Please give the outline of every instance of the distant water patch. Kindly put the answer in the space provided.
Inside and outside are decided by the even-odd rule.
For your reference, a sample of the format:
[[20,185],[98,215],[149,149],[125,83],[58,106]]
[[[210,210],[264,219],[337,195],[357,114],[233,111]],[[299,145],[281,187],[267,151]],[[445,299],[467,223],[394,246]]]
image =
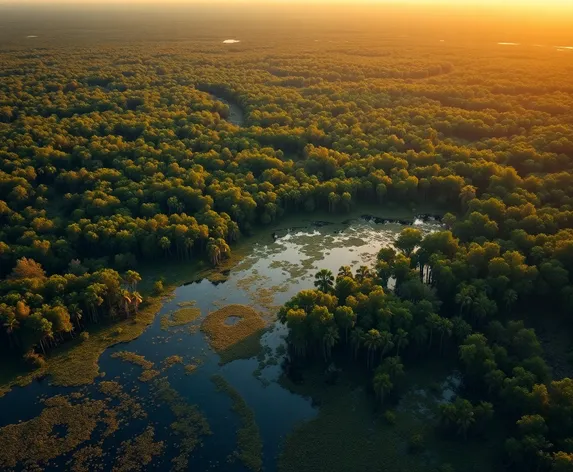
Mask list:
[[36,38],[39,36],[33,35],[28,35],[27,38]]
[[573,51],[573,46],[556,46],[556,50],[559,51]]
[[508,42],[499,42],[496,44],[506,46],[516,46],[520,45],[520,43]]
[[232,39],[228,39],[223,41],[224,44],[231,44],[240,43],[240,40]]

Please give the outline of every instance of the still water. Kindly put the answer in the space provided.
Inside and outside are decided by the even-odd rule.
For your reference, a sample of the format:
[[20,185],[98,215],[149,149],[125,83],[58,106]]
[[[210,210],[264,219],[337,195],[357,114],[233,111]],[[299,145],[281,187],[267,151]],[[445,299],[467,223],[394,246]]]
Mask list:
[[[277,308],[301,289],[313,288],[314,273],[325,267],[336,273],[341,265],[348,265],[355,269],[362,265],[371,265],[381,247],[391,245],[404,225],[362,217],[340,222],[318,221],[304,221],[291,228],[285,227],[251,244],[243,257],[231,271],[227,281],[217,284],[202,280],[177,288],[173,298],[162,306],[161,315],[177,310],[181,303],[194,301],[204,317],[208,312],[233,303],[253,305],[269,320],[270,328],[260,341],[268,364],[255,375],[263,357],[234,361],[220,367],[218,355],[210,349],[202,332],[185,325],[162,330],[159,316],[139,338],[129,343],[113,347],[104,352],[99,361],[100,371],[105,374],[92,385],[79,388],[50,387],[47,380],[15,389],[0,400],[0,426],[28,420],[38,415],[44,406],[39,399],[80,391],[88,398],[103,398],[97,387],[103,381],[115,380],[146,409],[149,417],[128,422],[102,444],[112,455],[120,442],[140,433],[150,423],[156,431],[155,441],[162,440],[166,445],[165,452],[147,468],[169,470],[175,440],[168,426],[174,420],[167,409],[150,401],[150,384],[138,380],[142,368],[111,356],[118,351],[134,352],[159,366],[166,357],[177,355],[183,357],[184,362],[161,373],[188,404],[195,405],[208,421],[212,434],[203,438],[203,444],[195,450],[189,462],[189,470],[211,470],[240,471],[247,470],[241,462],[228,460],[237,446],[236,435],[240,419],[231,409],[231,399],[223,392],[217,391],[211,379],[212,374],[221,374],[242,397],[254,413],[263,443],[263,466],[265,471],[276,470],[277,459],[284,437],[299,424],[314,417],[318,412],[309,399],[293,394],[278,383],[284,347],[285,327],[273,320]],[[426,233],[440,228],[438,222],[417,220],[413,224]],[[49,463],[45,470],[63,469],[70,458],[70,454]],[[184,365],[196,362],[197,368],[192,375],[186,375]],[[112,464],[103,459],[103,470],[109,470]]]

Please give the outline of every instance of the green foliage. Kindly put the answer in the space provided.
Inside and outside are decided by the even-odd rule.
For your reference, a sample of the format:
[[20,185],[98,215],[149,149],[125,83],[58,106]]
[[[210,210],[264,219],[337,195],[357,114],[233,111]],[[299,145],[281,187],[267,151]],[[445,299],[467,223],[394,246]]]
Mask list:
[[420,434],[414,434],[409,438],[408,443],[408,447],[410,452],[413,453],[418,453],[424,450],[425,446],[425,444],[424,437]]

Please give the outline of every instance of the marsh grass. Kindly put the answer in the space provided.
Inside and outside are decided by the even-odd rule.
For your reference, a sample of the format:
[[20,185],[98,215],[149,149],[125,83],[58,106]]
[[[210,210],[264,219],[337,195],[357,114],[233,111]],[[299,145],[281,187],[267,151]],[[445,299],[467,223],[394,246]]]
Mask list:
[[[59,386],[78,386],[92,383],[99,374],[98,359],[107,348],[120,343],[126,343],[139,337],[154,319],[162,304],[162,300],[159,296],[146,299],[136,318],[111,324],[103,324],[91,328],[89,338],[83,341],[79,337],[57,348],[47,357],[45,366],[35,370],[29,370],[21,361],[15,360],[0,362],[0,398],[15,386],[26,386],[35,379],[49,375],[51,384]],[[118,333],[118,328],[123,329]]]
[[164,315],[161,318],[160,324],[162,330],[166,330],[172,327],[182,326],[190,323],[198,319],[201,315],[201,310],[198,308],[190,306],[186,306],[181,308],[173,313]]
[[[81,444],[91,439],[93,433],[100,422],[110,424],[106,419],[104,413],[107,409],[106,401],[99,400],[87,400],[73,404],[65,396],[55,396],[45,401],[45,406],[40,415],[28,421],[6,426],[0,429],[0,471],[14,468],[25,463],[29,465],[35,464],[40,467],[55,458],[72,451]],[[57,430],[65,427],[65,435],[59,435]],[[110,419],[115,419],[113,412]]]
[[127,440],[121,443],[117,456],[116,462],[113,468],[114,472],[126,472],[146,470],[146,468],[153,460],[157,456],[161,455],[165,445],[162,441],[158,442],[154,441],[155,432],[153,426],[148,426],[144,432],[132,439]]
[[237,439],[238,447],[237,456],[243,463],[246,467],[255,472],[262,470],[262,442],[259,429],[256,423],[254,414],[240,395],[221,375],[213,375],[211,379],[219,391],[223,392],[230,397],[233,403],[232,409],[238,414],[241,422],[241,426],[237,433]]
[[177,364],[182,364],[184,361],[182,357],[178,355],[172,355],[163,360],[162,365],[162,370],[164,371]]
[[126,351],[119,351],[112,354],[111,357],[120,359],[126,362],[128,362],[141,367],[146,370],[154,368],[154,363],[145,359],[145,357],[132,352]]
[[103,466],[100,462],[104,454],[102,447],[89,445],[74,452],[71,460],[66,464],[72,472],[94,472],[103,471]]
[[138,378],[141,382],[148,382],[153,379],[157,377],[161,372],[157,370],[153,369],[147,369],[149,370],[144,370]]
[[[120,413],[124,414],[129,419],[139,419],[146,418],[147,414],[140,403],[133,397],[124,391],[122,385],[115,381],[101,381],[98,386],[98,390],[110,399],[115,399],[119,401],[119,404],[116,409]],[[152,370],[144,372],[153,372]],[[72,397],[73,394],[69,396]]]
[[178,453],[172,460],[172,470],[177,471],[187,470],[190,456],[198,445],[200,445],[203,437],[212,433],[206,419],[196,405],[189,405],[181,395],[174,389],[171,386],[166,378],[156,379],[153,384],[152,389],[152,393],[156,402],[163,405],[167,405],[175,417],[175,421],[170,426],[173,433],[177,438],[177,445]]
[[[241,359],[250,358],[256,356],[260,349],[260,339],[265,330],[265,323],[261,316],[252,308],[244,305],[229,305],[208,314],[202,323],[201,329],[206,335],[211,348],[215,350],[219,355],[221,359],[220,363],[225,364],[236,359]],[[232,316],[242,318],[238,322],[232,325],[225,324],[225,320]]]

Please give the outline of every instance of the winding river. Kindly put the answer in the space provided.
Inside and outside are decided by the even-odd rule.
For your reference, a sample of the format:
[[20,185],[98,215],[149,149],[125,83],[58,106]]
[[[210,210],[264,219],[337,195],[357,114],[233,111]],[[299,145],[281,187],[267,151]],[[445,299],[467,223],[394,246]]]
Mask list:
[[[236,433],[240,419],[231,409],[231,399],[223,392],[217,391],[211,379],[212,374],[220,374],[242,397],[254,413],[263,443],[263,466],[265,471],[276,470],[277,459],[283,439],[296,425],[318,414],[310,399],[295,395],[277,383],[281,370],[280,365],[284,349],[285,328],[277,322],[270,320],[270,328],[261,340],[266,366],[257,373],[262,357],[236,361],[220,366],[218,355],[210,349],[202,332],[185,326],[162,329],[158,315],[152,325],[137,340],[110,348],[99,358],[100,372],[106,373],[92,385],[78,388],[51,387],[47,379],[13,390],[0,400],[0,427],[36,417],[43,409],[40,399],[79,391],[88,398],[103,398],[97,387],[103,381],[114,380],[142,404],[148,413],[148,419],[132,421],[104,440],[104,448],[113,451],[117,445],[141,431],[149,424],[155,425],[156,439],[166,441],[166,450],[151,463],[155,470],[168,469],[173,452],[168,425],[173,421],[163,407],[150,403],[150,384],[137,380],[142,368],[111,356],[119,351],[135,352],[158,365],[170,355],[183,356],[184,362],[161,373],[167,377],[171,386],[190,404],[196,405],[208,421],[212,434],[203,438],[203,444],[194,451],[189,463],[189,470],[214,470],[237,471],[247,470],[239,460],[227,461],[237,446]],[[204,317],[208,312],[228,304],[236,303],[252,305],[272,320],[276,308],[300,290],[313,287],[313,277],[318,269],[327,268],[336,273],[340,266],[348,265],[354,268],[372,263],[380,247],[392,244],[403,225],[356,215],[344,221],[334,218],[330,221],[299,220],[293,228],[286,225],[263,237],[249,243],[241,260],[231,271],[226,282],[216,284],[203,280],[178,287],[173,298],[162,306],[160,315],[176,310],[185,302],[194,301]],[[438,222],[417,220],[412,223],[425,232],[440,228]],[[49,463],[46,469],[63,468],[72,455],[68,454]],[[192,375],[186,375],[184,365],[195,361],[198,366]],[[104,460],[104,470],[112,470],[110,466]]]

